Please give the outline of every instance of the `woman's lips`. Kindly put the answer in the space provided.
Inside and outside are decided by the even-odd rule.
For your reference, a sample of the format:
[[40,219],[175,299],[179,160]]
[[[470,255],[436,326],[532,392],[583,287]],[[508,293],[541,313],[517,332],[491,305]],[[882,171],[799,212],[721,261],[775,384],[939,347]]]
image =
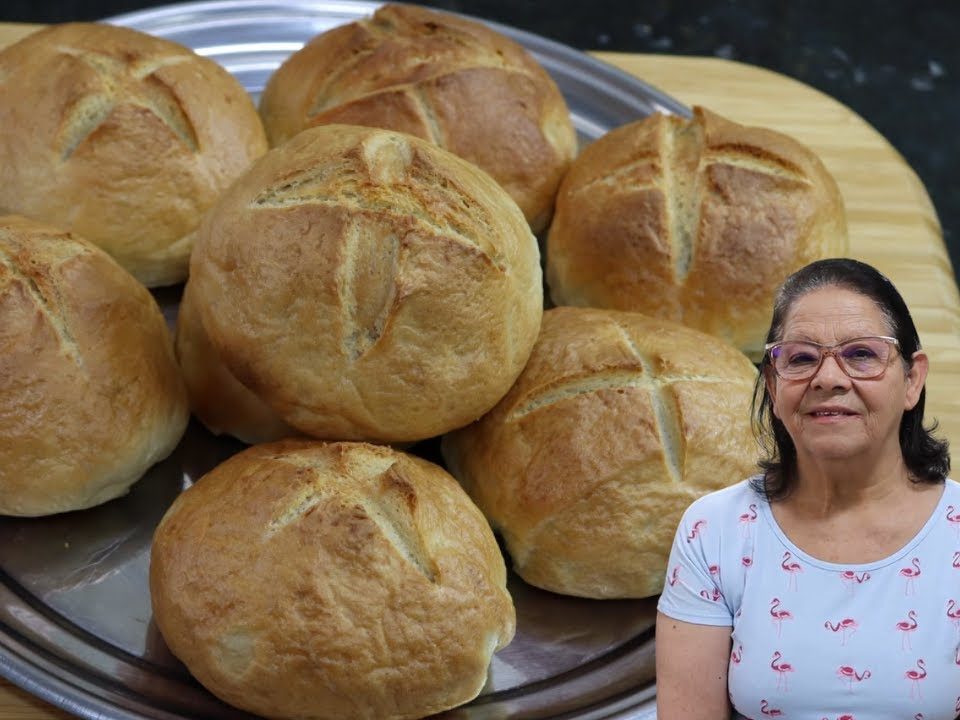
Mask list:
[[850,418],[857,417],[859,414],[846,408],[818,408],[806,413],[814,420],[822,422],[835,422]]

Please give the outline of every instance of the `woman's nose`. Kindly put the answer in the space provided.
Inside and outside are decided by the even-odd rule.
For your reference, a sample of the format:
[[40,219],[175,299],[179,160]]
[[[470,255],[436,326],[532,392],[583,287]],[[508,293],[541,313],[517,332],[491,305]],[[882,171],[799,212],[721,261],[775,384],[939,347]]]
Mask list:
[[849,385],[850,379],[841,366],[839,361],[833,352],[826,352],[819,367],[812,380],[811,384],[816,387],[841,387]]

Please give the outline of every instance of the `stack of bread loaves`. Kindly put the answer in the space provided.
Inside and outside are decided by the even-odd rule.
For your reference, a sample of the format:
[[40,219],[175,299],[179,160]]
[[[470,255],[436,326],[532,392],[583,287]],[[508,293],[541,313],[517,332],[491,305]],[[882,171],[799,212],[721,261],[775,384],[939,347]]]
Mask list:
[[168,455],[179,441],[188,421],[187,399],[166,324],[151,294],[103,251],[76,236],[16,215],[0,217],[0,476],[0,514],[37,516],[90,507],[122,495],[153,464]]
[[271,145],[278,145],[305,128],[326,123],[355,124],[402,131],[434,143],[481,167],[503,186],[520,207],[535,233],[547,227],[558,185],[576,151],[576,137],[565,99],[550,76],[522,46],[479,22],[448,13],[434,11],[412,5],[385,4],[369,18],[334,28],[318,36],[287,59],[272,75],[262,95],[260,110]]
[[[255,162],[220,197],[201,223],[179,312],[175,344],[195,414],[211,429],[258,445],[217,467],[177,500],[157,530],[151,558],[151,593],[155,619],[170,649],[209,690],[235,706],[275,718],[420,718],[469,701],[482,690],[492,654],[513,638],[515,616],[502,555],[488,523],[463,489],[441,467],[396,450],[352,441],[411,442],[440,435],[479,419],[506,394],[524,367],[537,337],[543,312],[543,284],[537,240],[517,203],[486,171],[441,147],[413,135],[380,128],[329,122],[297,131]],[[561,170],[552,168],[552,188],[538,190],[539,201],[550,207]]]
[[[814,154],[780,133],[740,126],[699,108],[690,120],[659,115],[612,130],[575,157],[576,137],[565,100],[549,75],[523,48],[480,22],[408,5],[384,5],[370,18],[326,31],[289,58],[269,80],[259,110],[227,72],[181,46],[116,26],[73,24],[44,30],[0,53],[0,210],[31,216],[0,219],[0,514],[36,515],[86,507],[115,497],[176,446],[191,410],[211,430],[255,445],[213,469],[177,498],[157,529],[151,554],[150,589],[155,621],[171,650],[208,689],[238,708],[276,718],[409,720],[474,699],[486,681],[491,655],[514,637],[515,613],[493,528],[501,534],[518,575],[538,588],[588,598],[643,598],[661,591],[670,542],[681,512],[697,496],[740,480],[755,468],[749,406],[772,295],[784,276],[811,259],[846,252],[844,210],[836,185]],[[174,340],[145,287],[183,281]],[[441,437],[446,469],[388,446]],[[548,227],[546,268],[554,307],[546,312],[537,232]]]
[[25,215],[75,232],[102,247],[147,287],[183,282],[197,226],[220,192],[266,149],[266,138],[254,105],[239,82],[217,64],[181,45],[127,28],[94,23],[71,23],[42,29],[0,52],[0,124],[5,138],[0,144],[0,211]]

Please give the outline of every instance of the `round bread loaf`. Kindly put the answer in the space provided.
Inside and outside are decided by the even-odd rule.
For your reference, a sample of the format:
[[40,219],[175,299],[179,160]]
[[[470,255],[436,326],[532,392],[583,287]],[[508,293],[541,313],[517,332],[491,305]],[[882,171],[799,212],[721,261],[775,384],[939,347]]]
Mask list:
[[611,131],[583,150],[563,181],[547,246],[547,278],[551,296],[556,305],[590,306],[633,311],[663,317],[727,339],[757,361],[761,357],[775,291],[788,274],[815,259],[846,254],[848,248],[844,207],[837,185],[815,154],[791,138],[770,130],[739,125],[697,107],[691,120],[658,114]]
[[504,539],[516,572],[528,583],[554,592],[592,598],[638,598],[660,593],[674,533],[683,510],[698,496],[741,480],[756,468],[756,446],[750,428],[750,403],[757,371],[745,355],[720,339],[668,321],[622,311],[564,307],[545,312],[541,334],[525,370],[503,400],[480,421],[443,437],[442,450],[447,465]]
[[566,102],[553,80],[523,47],[478,21],[410,5],[386,4],[369,18],[334,28],[318,36],[288,58],[270,78],[261,99],[260,110],[271,145],[278,145],[308,126],[331,123],[366,125],[406,132],[432,142],[472,162],[491,174],[517,202],[535,233],[547,226],[558,186],[577,149],[576,136]]
[[127,28],[103,24],[75,23],[47,27],[0,51],[0,124],[5,138],[0,144],[0,210],[26,215],[75,232],[104,249],[148,287],[170,284],[184,280],[198,223],[220,192],[266,149],[266,139],[255,106],[239,82],[217,64],[180,45]]
[[174,356],[169,331],[152,295],[103,251],[75,236],[22,217],[0,216],[0,483],[0,514],[37,516],[90,507],[122,495],[152,465],[168,455],[178,443],[188,421],[187,397]]
[[336,720],[420,718],[471,700],[482,690],[492,654],[512,640],[516,615],[507,589],[504,560],[486,520],[455,481],[436,464],[387,448],[364,444],[287,440],[253,447],[222,463],[180,496],[159,525],[151,551],[150,586],[154,618],[168,646],[204,686],[231,705],[268,717]]
[[537,243],[515,203],[490,177],[471,164],[435,146],[405,134],[356,126],[327,125],[309,129],[264,156],[222,196],[203,222],[192,259],[188,295],[206,338],[229,373],[286,423],[304,433],[318,438],[404,442],[435,436],[478,419],[504,395],[522,369],[537,335],[544,305]]

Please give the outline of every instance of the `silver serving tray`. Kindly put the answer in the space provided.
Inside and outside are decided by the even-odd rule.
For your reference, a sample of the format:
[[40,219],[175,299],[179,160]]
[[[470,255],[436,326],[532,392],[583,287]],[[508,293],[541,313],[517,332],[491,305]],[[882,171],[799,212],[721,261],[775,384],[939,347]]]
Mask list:
[[[90,510],[37,519],[0,518],[0,674],[22,688],[71,713],[92,720],[185,720],[251,717],[221,703],[201,687],[168,650],[153,623],[147,581],[151,538],[157,523],[176,496],[209,469],[243,447],[240,443],[214,437],[193,420],[173,456],[152,468],[127,496]],[[533,588],[511,574],[508,585],[517,609],[517,634],[512,643],[493,658],[486,687],[475,701],[441,715],[450,720],[492,720],[561,717],[581,720],[655,718],[654,639],[655,598],[636,601],[592,601],[557,595]],[[309,38],[330,28],[371,14],[381,3],[344,0],[227,0],[172,5],[106,19],[110,21],[182,43],[225,66],[257,100],[272,70]],[[567,100],[582,146],[613,128],[657,111],[690,114],[682,104],[630,75],[571,48],[516,28],[489,22],[492,27],[524,45],[551,74]],[[180,288],[167,288],[154,293],[171,325],[175,319]],[[440,464],[436,441],[425,441],[410,450]]]

